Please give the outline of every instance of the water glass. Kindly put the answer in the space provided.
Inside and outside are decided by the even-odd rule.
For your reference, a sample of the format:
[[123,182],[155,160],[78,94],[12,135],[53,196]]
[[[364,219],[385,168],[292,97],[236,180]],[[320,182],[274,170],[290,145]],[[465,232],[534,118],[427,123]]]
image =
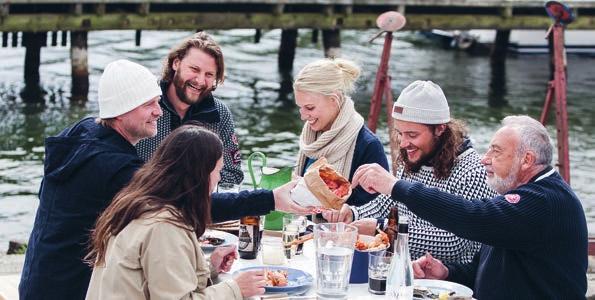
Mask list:
[[322,223],[314,225],[314,241],[316,249],[317,295],[319,299],[347,299],[347,293],[348,289],[355,243],[357,238],[357,227],[343,223]]
[[261,242],[262,252],[262,263],[266,265],[282,265],[286,263],[286,258],[284,254],[284,246],[282,240],[277,237],[263,237]]
[[378,251],[376,252],[369,252],[368,269],[368,281],[369,285],[368,290],[371,293],[380,295],[385,294],[386,288],[386,282],[393,253],[388,251]]
[[299,228],[297,224],[292,223],[293,215],[284,215],[283,218],[283,225],[282,238],[284,246],[284,252],[287,259],[291,259],[295,255],[297,246],[292,243],[298,238],[299,232]]
[[[298,237],[300,237],[306,234],[306,230],[307,220],[305,216],[298,215],[292,214],[287,214],[283,216],[283,230],[285,233],[286,229],[291,232],[295,231],[296,226],[297,227]],[[296,249],[294,255],[298,255],[302,254],[303,250],[303,244],[298,244]]]

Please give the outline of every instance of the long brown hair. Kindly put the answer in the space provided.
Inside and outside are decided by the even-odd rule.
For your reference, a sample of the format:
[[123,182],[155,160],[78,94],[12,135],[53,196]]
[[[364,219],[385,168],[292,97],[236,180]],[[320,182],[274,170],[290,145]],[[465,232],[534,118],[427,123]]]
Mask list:
[[163,63],[162,80],[172,83],[175,73],[173,69],[173,64],[176,59],[182,60],[187,54],[190,49],[195,48],[201,50],[215,59],[217,71],[215,85],[214,83],[213,90],[224,81],[224,60],[221,48],[214,40],[211,36],[204,32],[197,32],[190,37],[185,39],[178,45],[170,50],[170,51]]
[[217,135],[196,125],[183,125],[168,135],[148,162],[135,173],[129,184],[118,193],[110,204],[97,220],[95,229],[91,232],[90,253],[84,258],[89,265],[100,265],[104,263],[107,245],[110,237],[115,236],[125,228],[130,222],[143,216],[148,217],[166,209],[173,217],[163,220],[184,229],[192,228],[198,237],[203,234],[207,225],[211,222],[210,207],[210,174],[214,169],[218,160],[222,157],[223,146]]
[[446,127],[443,133],[439,136],[435,135],[435,130],[438,125],[426,125],[435,136],[436,142],[436,146],[434,152],[429,155],[428,160],[415,164],[410,163],[407,158],[406,152],[404,149],[400,149],[400,153],[397,160],[397,166],[403,166],[406,173],[417,172],[424,163],[432,166],[434,176],[439,179],[444,179],[448,177],[455,162],[467,135],[467,130],[465,124],[461,120],[451,119],[451,121],[445,124]]

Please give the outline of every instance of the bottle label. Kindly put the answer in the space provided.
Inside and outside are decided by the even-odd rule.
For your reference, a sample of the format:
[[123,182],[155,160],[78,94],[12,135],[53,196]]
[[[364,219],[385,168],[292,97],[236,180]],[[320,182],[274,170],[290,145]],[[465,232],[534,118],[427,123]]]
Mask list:
[[238,249],[239,251],[250,252],[254,250],[254,226],[252,225],[248,225],[240,224],[239,231],[239,242]]

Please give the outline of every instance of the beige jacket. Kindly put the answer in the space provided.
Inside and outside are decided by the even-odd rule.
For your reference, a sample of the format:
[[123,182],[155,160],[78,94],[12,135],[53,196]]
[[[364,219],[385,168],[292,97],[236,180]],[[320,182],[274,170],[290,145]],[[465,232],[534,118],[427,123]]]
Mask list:
[[90,300],[102,299],[242,299],[239,287],[235,281],[231,280],[212,285],[211,276],[216,276],[215,272],[210,272],[210,265],[201,249],[196,236],[193,231],[180,228],[165,222],[161,218],[171,215],[164,211],[151,218],[137,219],[128,224],[117,236],[110,238],[107,249],[105,266],[95,267],[91,279],[86,298]]

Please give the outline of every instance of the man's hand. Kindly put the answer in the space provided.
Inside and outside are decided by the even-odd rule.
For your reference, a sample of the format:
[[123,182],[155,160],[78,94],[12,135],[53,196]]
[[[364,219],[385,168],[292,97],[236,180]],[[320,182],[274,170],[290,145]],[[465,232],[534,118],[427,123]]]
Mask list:
[[377,220],[372,218],[366,218],[358,220],[357,220],[351,223],[351,225],[353,225],[358,228],[358,234],[374,236],[376,232],[376,230]]
[[424,278],[427,279],[434,279],[445,280],[448,276],[449,272],[448,269],[440,260],[433,258],[429,252],[427,252],[426,255],[421,257],[413,262],[412,263],[415,278],[420,279]]
[[390,195],[393,187],[397,180],[395,177],[379,165],[375,163],[373,164],[366,164],[359,167],[354,174],[352,181],[352,189],[359,185],[368,193],[378,193]]
[[229,245],[231,246],[218,247],[214,249],[210,257],[211,264],[215,269],[218,273],[225,272],[229,272],[233,264],[234,260],[238,258],[235,245]]
[[273,190],[274,200],[275,206],[275,210],[303,215],[310,214],[314,211],[314,207],[303,207],[297,204],[292,200],[291,201],[290,192],[297,184],[297,180],[294,180],[277,188]]
[[340,209],[341,210],[336,210],[332,209],[324,210],[322,213],[323,218],[332,223],[336,223],[340,222],[349,223],[353,221],[353,213],[349,205],[345,204],[344,203]]

